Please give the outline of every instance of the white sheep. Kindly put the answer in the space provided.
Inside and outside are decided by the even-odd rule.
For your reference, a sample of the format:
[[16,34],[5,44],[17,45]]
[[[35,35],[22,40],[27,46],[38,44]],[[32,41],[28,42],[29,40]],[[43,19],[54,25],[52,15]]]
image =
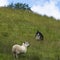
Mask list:
[[24,43],[21,44],[23,45],[19,45],[17,44],[13,45],[12,50],[13,55],[17,58],[18,58],[18,54],[25,53],[27,52],[27,48],[29,45],[29,43],[28,42],[24,42]]

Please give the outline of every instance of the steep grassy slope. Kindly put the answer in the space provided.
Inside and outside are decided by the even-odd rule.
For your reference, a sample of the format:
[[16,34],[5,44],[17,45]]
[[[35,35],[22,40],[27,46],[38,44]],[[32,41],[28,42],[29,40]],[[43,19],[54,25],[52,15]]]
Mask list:
[[[19,59],[24,60],[56,60],[60,59],[60,21],[57,21],[51,18],[49,18],[45,16],[43,17],[39,15],[33,13],[29,11],[23,10],[17,10],[6,8],[0,8],[0,60],[5,60],[3,59],[8,60],[13,60],[13,57],[11,51],[12,45],[18,43],[18,44],[22,44],[22,42],[26,41],[30,42],[30,48],[29,46],[27,54],[20,56]],[[38,30],[42,32],[44,36],[44,40],[42,41],[36,41],[34,35],[35,37],[36,30]]]

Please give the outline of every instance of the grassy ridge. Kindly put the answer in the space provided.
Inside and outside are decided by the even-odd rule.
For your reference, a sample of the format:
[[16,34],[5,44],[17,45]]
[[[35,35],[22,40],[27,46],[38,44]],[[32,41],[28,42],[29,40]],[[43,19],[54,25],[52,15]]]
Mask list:
[[[60,21],[56,21],[55,19],[46,17],[46,16],[43,17],[37,14],[35,14],[29,11],[23,10],[17,10],[6,8],[0,8],[0,60],[5,60],[3,59],[8,60],[13,60],[12,53],[11,54],[11,49],[12,45],[16,43],[20,44],[25,41],[29,41],[31,46],[28,48],[28,51],[26,55],[20,56],[20,58],[18,59],[25,60],[56,60],[60,59]],[[43,33],[44,37],[44,41],[39,41],[39,42],[35,40],[34,36],[37,29],[38,30],[39,30]]]

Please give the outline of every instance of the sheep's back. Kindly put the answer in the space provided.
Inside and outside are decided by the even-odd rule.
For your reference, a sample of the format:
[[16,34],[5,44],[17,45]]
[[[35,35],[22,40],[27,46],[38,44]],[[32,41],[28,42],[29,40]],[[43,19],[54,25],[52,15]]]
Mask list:
[[15,51],[17,54],[22,53],[26,53],[27,49],[26,47],[18,45],[14,45],[12,48],[12,52],[14,53]]
[[12,48],[12,52],[14,53],[15,52],[20,53],[20,45],[14,45]]

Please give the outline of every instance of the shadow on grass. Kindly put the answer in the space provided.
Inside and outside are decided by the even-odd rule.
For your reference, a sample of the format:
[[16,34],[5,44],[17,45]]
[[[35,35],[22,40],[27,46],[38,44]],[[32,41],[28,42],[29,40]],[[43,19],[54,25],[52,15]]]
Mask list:
[[22,54],[20,56],[19,54],[19,59],[22,60],[40,60],[39,56],[37,55],[35,55],[31,54],[33,55]]
[[31,54],[33,55],[25,54],[20,54],[18,58],[18,60],[40,60],[39,56],[37,55],[35,55]]

